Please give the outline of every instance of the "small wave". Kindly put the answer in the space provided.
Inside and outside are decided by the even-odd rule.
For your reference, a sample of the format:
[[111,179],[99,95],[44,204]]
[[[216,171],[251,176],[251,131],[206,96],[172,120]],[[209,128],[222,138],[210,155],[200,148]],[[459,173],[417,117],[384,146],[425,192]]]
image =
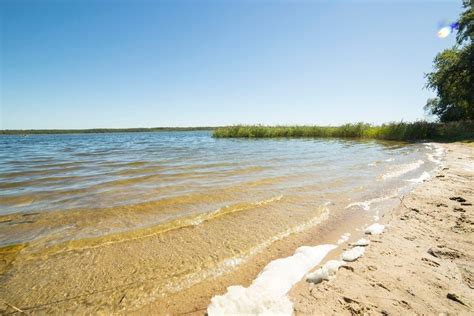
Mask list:
[[417,169],[422,165],[424,164],[424,160],[418,160],[418,161],[411,163],[403,165],[401,165],[395,170],[389,172],[383,175],[382,174],[382,179],[385,180],[395,178],[403,175],[409,172],[413,171]]
[[415,183],[421,183],[427,180],[431,177],[429,173],[427,172],[423,172],[423,173],[420,177],[408,180],[407,181]]
[[382,161],[380,160],[377,160],[371,163],[368,163],[368,166],[372,167],[376,166],[381,163],[384,162],[392,162],[396,160],[393,158],[389,158]]
[[428,152],[427,156],[430,161],[435,163],[437,164],[441,163],[441,160],[437,158],[434,158],[436,157],[432,154],[429,154]]
[[444,148],[437,144],[431,143],[424,146],[428,149],[434,150],[434,153],[427,153],[427,156],[430,161],[435,163],[437,164],[441,164],[441,159],[444,153]]
[[[101,247],[110,244],[114,244],[153,236],[177,229],[198,225],[205,221],[209,221],[218,217],[241,211],[249,210],[256,207],[266,205],[273,202],[279,201],[283,198],[283,194],[269,199],[251,203],[243,203],[231,205],[213,211],[195,215],[190,215],[185,217],[179,218],[148,227],[144,227],[129,231],[123,232],[116,232],[101,236],[78,239],[73,239],[65,243],[58,243],[44,250],[43,253],[47,254],[63,251],[72,251],[78,249],[89,249]],[[310,222],[305,224],[311,224],[311,220]]]
[[329,210],[325,204],[322,208],[322,213],[303,223],[299,225],[290,228],[284,231],[261,243],[253,248],[246,254],[242,256],[235,258],[241,262],[255,255],[263,250],[267,248],[273,243],[277,241],[281,240],[293,234],[299,233],[312,227],[316,226],[329,217]]
[[41,176],[45,175],[46,176],[59,173],[59,174],[63,174],[66,172],[70,172],[80,170],[80,166],[70,166],[68,167],[63,167],[47,168],[35,170],[31,170],[19,171],[4,173],[0,173],[0,178],[4,181],[17,178],[29,178],[34,177]]
[[237,256],[225,259],[221,263],[216,265],[212,268],[200,271],[187,276],[184,280],[176,284],[170,284],[165,288],[161,290],[165,292],[175,293],[192,286],[197,283],[213,278],[217,277],[234,269],[235,268],[269,247],[275,242],[283,239],[291,235],[304,231],[321,223],[329,218],[329,210],[325,204],[322,208],[322,212],[308,221],[296,226],[290,228],[260,243],[249,250],[245,253]]
[[358,202],[350,203],[350,204],[346,206],[346,209],[353,207],[360,207],[364,210],[367,211],[369,210],[371,205],[375,203],[382,202],[389,199],[395,198],[398,195],[388,195],[390,196],[385,196],[372,199],[360,202]]
[[191,222],[192,225],[198,225],[205,221],[215,218],[219,216],[245,210],[259,206],[263,206],[274,202],[279,201],[283,198],[283,195],[282,195],[268,199],[252,203],[247,203],[239,205],[226,206],[218,209],[214,211],[201,214],[196,216]]

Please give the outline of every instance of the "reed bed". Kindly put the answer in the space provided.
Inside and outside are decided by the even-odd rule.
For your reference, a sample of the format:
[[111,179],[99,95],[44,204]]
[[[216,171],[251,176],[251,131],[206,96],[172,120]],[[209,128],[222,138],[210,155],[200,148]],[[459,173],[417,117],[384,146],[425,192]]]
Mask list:
[[420,140],[424,139],[443,140],[459,140],[474,139],[474,121],[464,121],[445,123],[437,123],[422,121],[414,122],[395,122],[379,125],[373,125],[365,123],[345,124],[337,127],[329,126],[275,126],[253,125],[239,125],[216,128],[213,132],[213,137],[220,138],[247,138],[308,137],[367,138],[389,140]]

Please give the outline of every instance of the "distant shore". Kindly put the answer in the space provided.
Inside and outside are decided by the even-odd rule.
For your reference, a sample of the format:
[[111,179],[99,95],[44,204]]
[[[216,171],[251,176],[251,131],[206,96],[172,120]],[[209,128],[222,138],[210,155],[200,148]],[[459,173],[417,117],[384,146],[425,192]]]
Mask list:
[[377,314],[390,315],[425,314],[432,315],[469,314],[474,312],[474,248],[472,242],[474,238],[474,191],[473,187],[474,171],[474,145],[449,144],[444,146],[446,150],[446,156],[439,171],[428,181],[410,193],[402,200],[401,205],[386,216],[388,225],[384,234],[370,237],[370,244],[361,258],[340,268],[334,279],[317,284],[312,284],[303,280],[292,289],[290,296],[294,304],[294,314],[299,315],[324,315]]
[[273,126],[259,125],[247,125],[188,127],[162,127],[140,128],[103,128],[81,129],[42,129],[0,130],[0,135],[18,135],[25,136],[35,134],[78,134],[111,133],[170,132],[201,131],[211,131],[214,138],[300,138],[304,137],[311,138],[352,138],[409,141],[458,141],[474,139],[474,121],[463,121],[440,123],[421,121],[415,122],[394,122],[378,125],[374,125],[366,123],[352,123],[335,126],[301,125],[277,125]]
[[0,130],[0,135],[19,135],[42,134],[80,134],[103,133],[124,133],[147,132],[162,132],[185,131],[211,131],[216,127],[154,127],[152,128],[105,128],[83,129],[33,129],[11,130]]

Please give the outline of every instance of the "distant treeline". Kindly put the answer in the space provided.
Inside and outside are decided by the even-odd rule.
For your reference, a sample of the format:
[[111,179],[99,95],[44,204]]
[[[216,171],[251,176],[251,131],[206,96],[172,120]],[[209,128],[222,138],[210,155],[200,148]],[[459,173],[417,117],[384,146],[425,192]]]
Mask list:
[[333,137],[356,138],[368,138],[388,140],[419,140],[424,139],[443,140],[474,140],[474,121],[464,121],[444,123],[434,123],[423,121],[408,123],[403,122],[383,124],[377,126],[365,123],[347,124],[335,127],[329,126],[270,126],[256,125],[252,126],[244,125],[240,125],[216,128],[213,133],[213,137],[220,138],[265,138],[288,137]]
[[23,130],[0,130],[0,134],[9,135],[17,135],[40,134],[67,134],[90,133],[112,133],[135,132],[155,132],[178,131],[198,131],[211,130],[215,127],[156,127],[154,128],[123,128],[111,129],[107,128],[85,129],[47,129],[39,130],[41,129]]

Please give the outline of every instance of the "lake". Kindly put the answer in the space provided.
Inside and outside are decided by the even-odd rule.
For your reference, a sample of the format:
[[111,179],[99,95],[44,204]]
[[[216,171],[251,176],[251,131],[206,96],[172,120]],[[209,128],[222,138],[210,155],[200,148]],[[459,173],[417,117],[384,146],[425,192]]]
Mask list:
[[[12,136],[0,136],[0,245],[14,249],[14,259],[6,258],[0,272],[9,273],[2,281],[8,291],[31,285],[34,289],[23,294],[36,304],[54,301],[66,294],[72,297],[84,295],[91,286],[105,291],[125,286],[135,289],[135,305],[145,304],[166,293],[175,293],[210,278],[225,274],[250,259],[262,255],[274,243],[315,227],[327,225],[331,218],[344,228],[376,221],[406,193],[423,180],[437,165],[436,148],[428,144],[407,144],[391,142],[331,139],[214,139],[208,131],[188,132],[122,133]],[[44,272],[57,271],[44,282]],[[141,294],[144,286],[149,286],[145,296]]]

